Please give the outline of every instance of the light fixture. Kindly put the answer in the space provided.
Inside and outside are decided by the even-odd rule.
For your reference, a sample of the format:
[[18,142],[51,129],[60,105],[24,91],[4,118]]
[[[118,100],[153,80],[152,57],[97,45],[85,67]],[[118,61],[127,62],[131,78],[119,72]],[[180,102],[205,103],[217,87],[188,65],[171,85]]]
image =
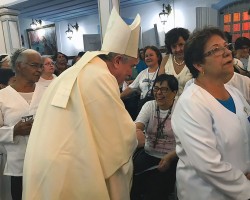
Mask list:
[[43,21],[39,20],[34,19],[36,20],[32,19],[32,23],[30,25],[32,29],[36,29],[37,27],[41,26],[42,22]]
[[172,8],[169,3],[166,7],[165,4],[163,4],[163,9],[161,13],[159,13],[159,16],[161,21],[164,26],[167,21],[168,17],[170,14],[172,10]]
[[70,26],[77,31],[78,31],[79,26],[77,22],[76,23],[75,25],[71,25],[69,22],[68,27],[68,28],[65,32],[67,37],[71,40],[73,36],[73,30],[70,29]]

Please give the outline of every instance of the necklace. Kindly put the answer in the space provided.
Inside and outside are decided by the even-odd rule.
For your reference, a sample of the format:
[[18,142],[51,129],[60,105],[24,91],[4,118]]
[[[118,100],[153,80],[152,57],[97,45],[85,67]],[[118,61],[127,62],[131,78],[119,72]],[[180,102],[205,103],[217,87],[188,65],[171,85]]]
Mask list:
[[184,60],[179,63],[176,61],[175,56],[173,56],[174,63],[178,65],[179,66],[183,65],[184,64]]

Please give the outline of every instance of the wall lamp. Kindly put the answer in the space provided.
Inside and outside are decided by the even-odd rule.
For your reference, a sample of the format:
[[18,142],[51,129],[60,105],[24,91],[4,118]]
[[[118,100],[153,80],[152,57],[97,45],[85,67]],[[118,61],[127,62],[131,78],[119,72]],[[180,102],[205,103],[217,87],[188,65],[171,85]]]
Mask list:
[[170,14],[172,10],[172,8],[169,3],[167,6],[164,4],[163,5],[163,9],[161,13],[159,13],[159,16],[161,21],[164,26],[167,21],[168,17]]
[[42,20],[40,20],[32,19],[32,24],[31,22],[30,26],[32,29],[36,29],[37,27],[41,26],[42,22]]
[[69,22],[68,27],[68,28],[65,32],[66,36],[71,40],[73,36],[73,31],[74,30],[70,29],[70,26],[77,31],[78,31],[79,26],[77,22],[76,23],[75,25],[71,25]]

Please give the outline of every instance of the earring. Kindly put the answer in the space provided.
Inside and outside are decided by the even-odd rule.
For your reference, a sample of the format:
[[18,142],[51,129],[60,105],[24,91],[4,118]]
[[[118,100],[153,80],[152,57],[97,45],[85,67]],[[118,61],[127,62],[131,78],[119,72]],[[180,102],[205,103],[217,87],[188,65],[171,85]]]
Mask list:
[[202,69],[201,73],[204,77],[205,74],[204,69],[203,71]]

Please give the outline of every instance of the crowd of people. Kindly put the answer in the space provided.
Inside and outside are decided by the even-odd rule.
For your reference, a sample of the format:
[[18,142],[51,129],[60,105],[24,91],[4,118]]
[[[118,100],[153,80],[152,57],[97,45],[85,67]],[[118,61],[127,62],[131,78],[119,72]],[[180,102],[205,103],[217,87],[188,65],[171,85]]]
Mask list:
[[170,29],[165,35],[165,53],[155,46],[148,46],[138,50],[140,16],[137,16],[131,25],[126,25],[114,8],[111,13],[107,32],[104,38],[101,50],[92,52],[80,52],[73,58],[71,66],[67,55],[59,51],[54,57],[42,56],[35,50],[22,48],[15,51],[11,56],[5,55],[0,56],[0,155],[2,159],[0,166],[0,197],[6,198],[9,191],[13,200],[48,199],[104,199],[159,200],[168,199],[191,200],[226,199],[243,200],[250,199],[250,58],[250,39],[245,37],[238,37],[232,46],[229,35],[216,27],[208,27],[192,32],[182,27]]

